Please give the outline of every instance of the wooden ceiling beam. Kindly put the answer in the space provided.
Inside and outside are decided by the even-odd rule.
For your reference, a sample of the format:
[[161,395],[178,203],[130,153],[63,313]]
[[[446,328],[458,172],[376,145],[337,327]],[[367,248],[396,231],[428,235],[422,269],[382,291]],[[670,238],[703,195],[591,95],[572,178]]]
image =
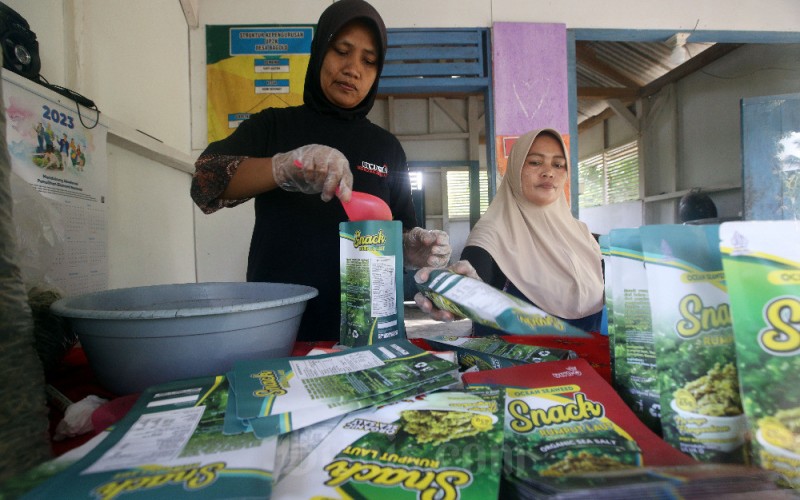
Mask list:
[[577,96],[579,99],[590,100],[599,100],[616,99],[632,101],[639,97],[640,88],[606,87],[579,87],[577,90]]
[[648,97],[658,92],[664,87],[693,73],[699,70],[736,49],[744,44],[727,44],[717,43],[660,77],[641,88],[638,97],[643,98]]
[[582,121],[578,124],[578,132],[581,133],[601,123],[605,120],[614,116],[615,116],[614,110],[610,108],[606,108],[604,111],[596,115],[586,119]]

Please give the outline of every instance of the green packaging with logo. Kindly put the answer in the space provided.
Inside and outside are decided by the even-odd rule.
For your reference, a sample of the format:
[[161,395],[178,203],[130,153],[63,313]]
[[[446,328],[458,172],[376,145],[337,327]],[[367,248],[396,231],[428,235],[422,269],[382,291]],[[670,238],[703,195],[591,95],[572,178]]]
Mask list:
[[749,221],[723,223],[720,227],[720,246],[726,279],[728,284],[743,405],[751,437],[751,455],[753,464],[780,473],[793,488],[800,488],[800,384],[796,381],[800,370],[800,221]]
[[343,222],[339,224],[340,246],[341,316],[340,327],[340,344],[352,347],[363,346],[406,338],[403,309],[403,266],[402,223],[398,221],[386,221],[368,220],[353,222]]
[[479,280],[444,269],[433,269],[427,281],[417,284],[418,289],[440,309],[449,311],[458,316],[468,318],[475,322],[512,334],[525,335],[558,335],[566,337],[592,337],[587,333],[529,303]]
[[499,390],[480,391],[441,391],[350,414],[337,421],[332,421],[285,435],[279,444],[276,460],[277,478],[273,498],[319,499],[347,498],[358,499],[485,499],[498,498],[503,452],[503,397]]
[[728,291],[719,248],[719,225],[649,225],[640,228],[647,275],[661,404],[661,420],[664,439],[674,447],[700,461],[723,463],[746,463],[746,423],[741,404]]

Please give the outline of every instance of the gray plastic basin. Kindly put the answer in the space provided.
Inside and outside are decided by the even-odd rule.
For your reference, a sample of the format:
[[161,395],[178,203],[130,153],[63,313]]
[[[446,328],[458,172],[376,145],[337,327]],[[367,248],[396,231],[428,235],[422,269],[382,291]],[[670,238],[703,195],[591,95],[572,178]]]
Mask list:
[[134,393],[156,384],[173,380],[211,375],[224,375],[237,360],[285,357],[291,353],[307,301],[319,294],[315,288],[292,284],[247,282],[158,285],[110,290],[61,299],[51,305],[51,312],[67,319],[78,336],[92,369],[100,384],[118,395]]

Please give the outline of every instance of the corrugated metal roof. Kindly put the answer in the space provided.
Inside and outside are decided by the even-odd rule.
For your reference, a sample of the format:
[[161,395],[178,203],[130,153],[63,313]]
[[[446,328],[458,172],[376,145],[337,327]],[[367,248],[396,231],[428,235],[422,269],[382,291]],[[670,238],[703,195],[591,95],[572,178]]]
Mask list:
[[601,113],[608,108],[607,99],[617,98],[626,103],[632,102],[637,94],[643,88],[667,74],[714,45],[713,43],[686,43],[681,35],[677,34],[668,41],[660,42],[628,42],[580,41],[576,43],[576,81],[578,89],[578,122],[580,123]]

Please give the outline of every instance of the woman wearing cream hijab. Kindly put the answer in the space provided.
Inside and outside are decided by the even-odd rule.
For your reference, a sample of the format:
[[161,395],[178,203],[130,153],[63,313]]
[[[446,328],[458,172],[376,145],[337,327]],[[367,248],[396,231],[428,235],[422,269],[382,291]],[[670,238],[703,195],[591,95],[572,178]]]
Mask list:
[[[564,187],[569,175],[569,161],[566,147],[560,134],[552,128],[530,132],[518,138],[512,149],[506,173],[496,196],[469,236],[459,262],[452,268],[456,272],[480,277],[483,281],[532,303],[539,308],[586,331],[599,331],[603,306],[604,286],[599,245],[585,224],[573,217],[564,195]],[[434,310],[430,302],[419,294],[415,299],[422,310],[441,320],[452,320],[453,316],[446,311]],[[475,323],[475,335],[502,333]],[[426,268],[418,273],[418,279],[426,278]]]

